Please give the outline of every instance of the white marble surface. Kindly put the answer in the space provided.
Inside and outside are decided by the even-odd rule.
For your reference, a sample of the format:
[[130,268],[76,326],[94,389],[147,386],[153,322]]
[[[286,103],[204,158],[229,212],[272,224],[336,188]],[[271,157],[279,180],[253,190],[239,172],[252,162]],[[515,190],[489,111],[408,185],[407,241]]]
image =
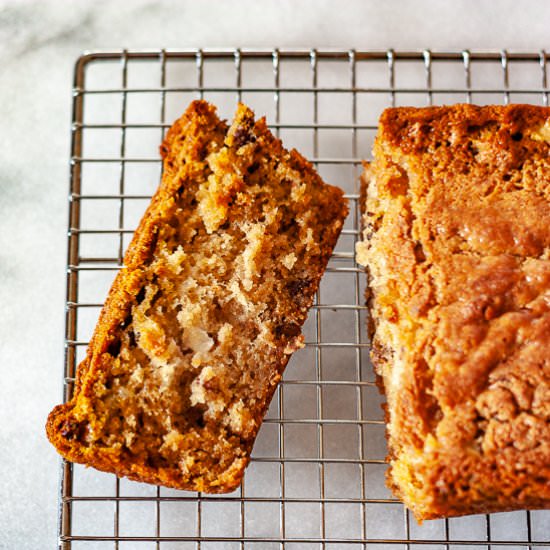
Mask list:
[[0,0],[0,305],[0,355],[1,359],[0,410],[1,549],[54,548],[56,535],[58,457],[45,440],[43,425],[48,411],[60,399],[63,341],[69,139],[72,66],[82,49],[242,46],[382,48],[482,49],[536,50],[549,47],[550,3],[543,1],[494,0],[367,1],[285,0],[255,1],[123,1]]

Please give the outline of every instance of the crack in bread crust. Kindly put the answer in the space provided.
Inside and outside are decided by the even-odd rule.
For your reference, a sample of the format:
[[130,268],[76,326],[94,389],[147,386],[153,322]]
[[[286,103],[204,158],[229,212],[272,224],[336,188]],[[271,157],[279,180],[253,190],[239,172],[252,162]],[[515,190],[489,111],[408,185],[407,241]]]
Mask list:
[[388,109],[382,114],[374,149],[374,159],[362,177],[363,214],[363,242],[358,245],[358,261],[366,265],[369,278],[368,302],[372,325],[372,360],[382,380],[388,403],[389,485],[420,520],[484,512],[550,507],[550,231],[550,111],[546,108],[521,105],[502,107],[460,105],[449,107]]
[[213,106],[198,100],[171,127],[161,147],[164,164],[162,182],[136,231],[106,302],[84,360],[78,368],[75,392],[71,401],[54,409],[47,422],[48,437],[65,458],[134,479],[176,488],[212,492],[229,492],[240,484],[260,424],[292,352],[304,345],[301,329],[348,210],[342,191],[323,182],[308,162],[295,151],[287,151],[269,131],[264,119],[255,121],[251,110],[240,104],[231,128],[217,117]]

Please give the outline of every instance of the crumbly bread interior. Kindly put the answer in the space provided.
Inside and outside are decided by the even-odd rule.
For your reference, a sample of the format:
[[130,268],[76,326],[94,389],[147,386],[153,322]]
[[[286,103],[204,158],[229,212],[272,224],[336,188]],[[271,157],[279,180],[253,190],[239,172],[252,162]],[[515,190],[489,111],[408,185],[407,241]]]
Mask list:
[[[231,129],[217,119],[213,107],[197,101],[169,132],[162,150],[164,158],[164,195],[154,202],[144,223],[154,228],[145,263],[132,270],[140,281],[133,286],[123,318],[111,332],[110,342],[102,354],[103,366],[92,375],[79,373],[86,390],[77,392],[70,414],[60,429],[82,455],[107,452],[129,467],[118,468],[119,473],[174,486],[214,492],[230,490],[239,482],[253,442],[272,395],[291,353],[304,345],[301,329],[323,270],[342,225],[347,210],[340,190],[324,184],[315,172],[296,152],[287,152],[269,132],[263,119],[255,123],[252,111],[241,105]],[[87,362],[94,362],[93,344]],[[140,229],[133,246],[140,246]]]
[[367,266],[369,277],[368,301],[371,314],[372,357],[386,394],[390,456],[389,485],[421,519],[514,509],[550,507],[550,231],[550,115],[548,109],[528,106],[488,107],[460,106],[425,109],[403,108],[388,110],[382,115],[372,163],[366,165],[363,177],[364,238],[357,250],[358,261]]

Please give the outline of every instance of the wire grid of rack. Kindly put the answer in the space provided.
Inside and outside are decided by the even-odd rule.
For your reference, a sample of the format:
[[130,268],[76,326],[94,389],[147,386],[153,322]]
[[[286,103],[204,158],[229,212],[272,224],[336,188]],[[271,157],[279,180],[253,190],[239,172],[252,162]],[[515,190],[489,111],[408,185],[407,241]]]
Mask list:
[[240,489],[232,494],[214,496],[170,490],[131,482],[63,461],[61,468],[59,523],[60,548],[214,549],[229,548],[325,548],[536,549],[550,547],[550,513],[542,511],[509,513],[427,522],[420,527],[384,487],[385,445],[381,403],[369,360],[363,300],[365,277],[353,258],[359,228],[358,181],[362,158],[369,157],[378,117],[384,106],[456,103],[548,103],[547,53],[394,51],[234,50],[143,51],[90,52],[77,59],[74,81],[68,262],[64,399],[71,397],[76,366],[81,359],[109,285],[122,262],[123,253],[159,179],[161,166],[156,149],[165,131],[191,100],[202,97],[218,105],[221,115],[230,119],[237,101],[244,101],[266,118],[287,147],[295,146],[314,163],[325,180],[343,186],[352,208],[304,329],[307,347],[295,354],[274,398],[255,445],[252,460]]

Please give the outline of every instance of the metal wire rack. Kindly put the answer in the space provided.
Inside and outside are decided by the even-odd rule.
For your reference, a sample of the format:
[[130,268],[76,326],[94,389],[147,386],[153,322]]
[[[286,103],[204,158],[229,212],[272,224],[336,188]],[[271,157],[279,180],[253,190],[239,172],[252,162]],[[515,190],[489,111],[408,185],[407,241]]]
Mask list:
[[221,115],[230,118],[238,100],[249,104],[281,137],[287,147],[294,146],[312,160],[325,180],[342,186],[351,202],[352,209],[304,329],[307,347],[294,355],[274,399],[254,448],[253,459],[240,489],[231,495],[215,496],[176,491],[131,482],[63,461],[60,471],[59,548],[214,549],[422,548],[437,549],[540,549],[550,547],[550,513],[541,511],[500,514],[427,522],[420,527],[384,487],[385,443],[380,400],[368,358],[363,299],[364,275],[353,259],[359,224],[358,185],[361,159],[369,156],[379,114],[385,106],[472,102],[477,104],[519,102],[548,104],[547,53],[394,51],[248,50],[216,50],[91,52],[80,57],[75,66],[70,175],[64,398],[71,397],[76,367],[83,354],[104,298],[133,231],[159,179],[161,166],[156,149],[166,129],[193,98],[203,97],[218,105]]

